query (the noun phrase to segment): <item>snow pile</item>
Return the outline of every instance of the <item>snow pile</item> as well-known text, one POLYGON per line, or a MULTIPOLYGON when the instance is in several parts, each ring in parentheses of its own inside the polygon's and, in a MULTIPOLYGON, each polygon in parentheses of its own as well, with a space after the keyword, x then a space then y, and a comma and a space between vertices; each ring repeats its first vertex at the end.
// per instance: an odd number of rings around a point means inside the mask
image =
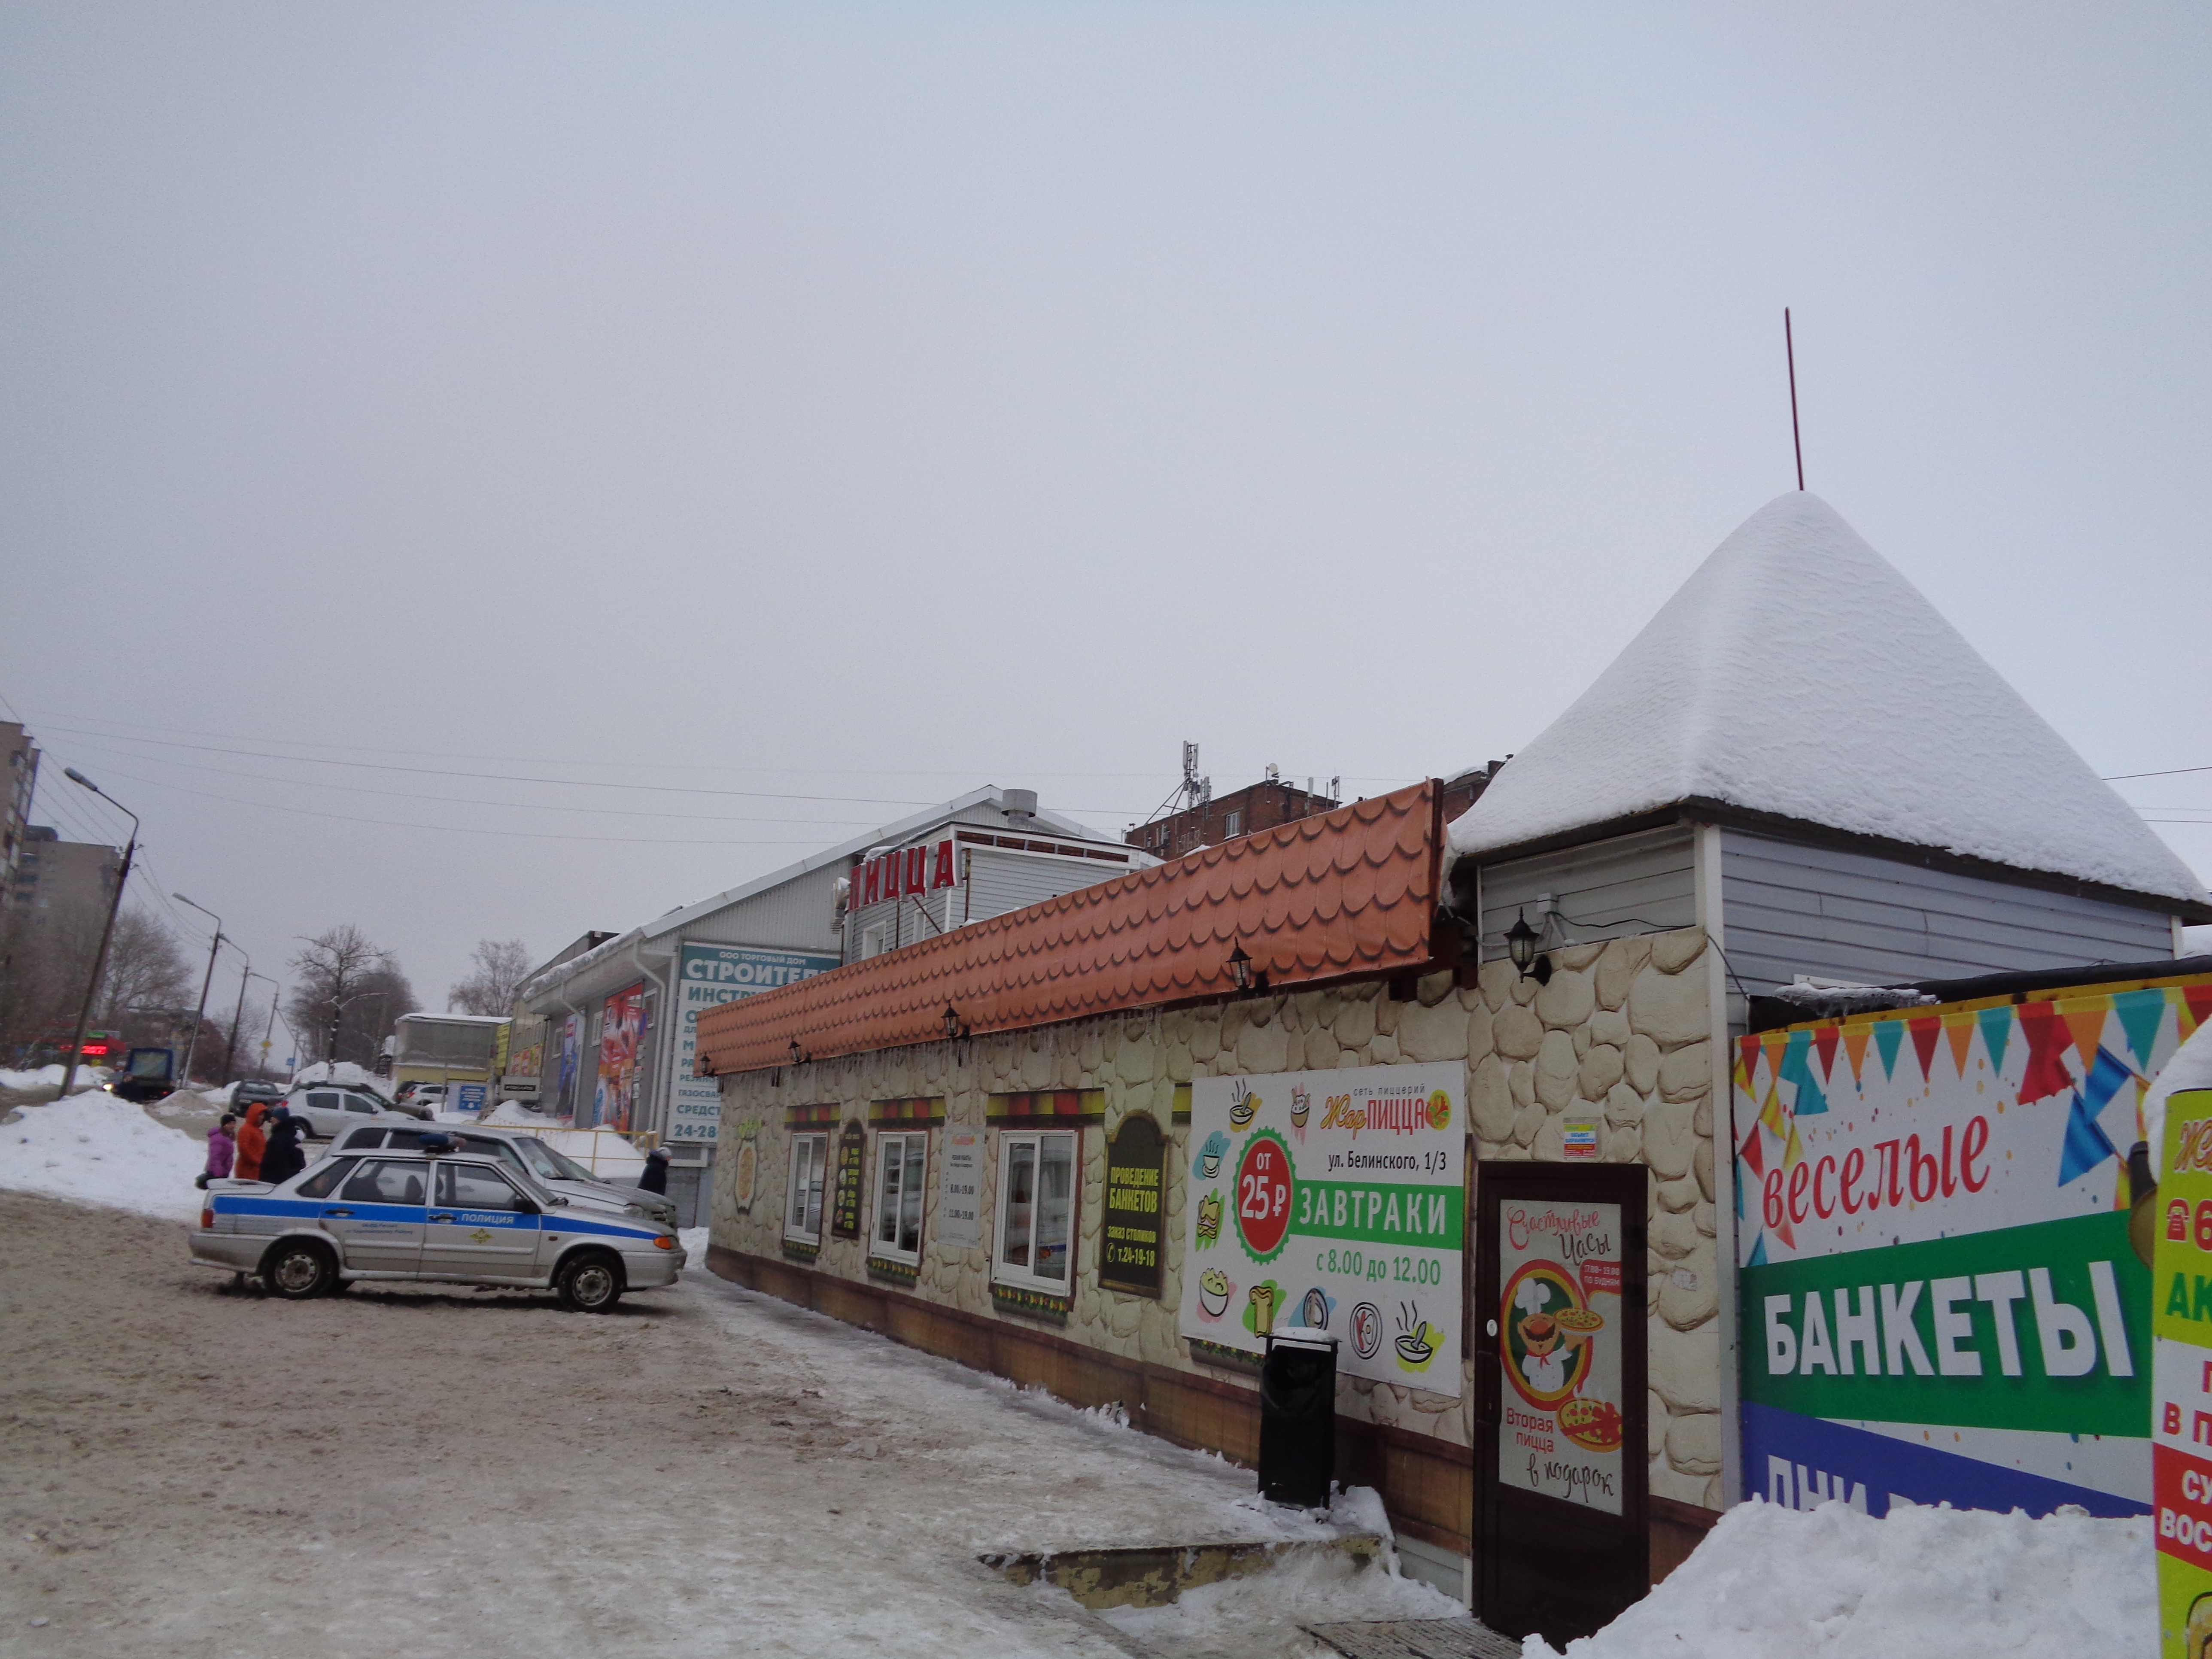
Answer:
POLYGON ((323 1083, 362 1088, 390 1101, 394 1091, 389 1081, 352 1062, 316 1062, 301 1069, 292 1079, 292 1086, 323 1083))
POLYGON ((20 1108, 0 1129, 0 1188, 107 1205, 169 1218, 197 1214, 200 1196, 191 1183, 206 1164, 206 1144, 177 1129, 156 1122, 137 1106, 104 1093, 82 1093, 52 1104, 20 1108))
MULTIPOLYGON (((1698 1659, 2070 1659, 2089 1653, 2151 1653, 2159 1641, 2149 1519, 2100 1519, 2069 1508, 2047 1517, 1893 1504, 1887 1518, 1875 1520, 1835 1502, 1803 1513, 1753 1499, 1726 1513, 1690 1558, 1648 1596, 1595 1636, 1568 1644, 1567 1659, 1645 1659, 1695 1654, 1698 1659)), ((1524 1659, 1559 1659, 1554 1650, 1533 1635, 1524 1643, 1524 1659)))
POLYGON ((686 1253, 688 1264, 703 1267, 711 1232, 711 1228, 702 1226, 678 1230, 678 1242, 686 1253))
MULTIPOLYGON (((64 1079, 65 1067, 58 1063, 29 1070, 0 1069, 0 1089, 24 1091, 44 1088, 58 1088, 64 1079)), ((103 1087, 111 1079, 112 1073, 105 1068, 81 1065, 76 1069, 76 1084, 71 1093, 103 1087)))
POLYGON ((1936 1005, 1938 997, 1908 988, 1814 982, 1801 976, 1795 983, 1775 986, 1766 995, 1805 1009, 1809 1016, 1828 1018, 1866 1012, 1936 1005))
POLYGON ((486 1124, 522 1127, 567 1127, 566 1121, 538 1112, 515 1100, 501 1099, 490 1114, 480 1120, 486 1124))
POLYGON ((588 1168, 598 1179, 634 1182, 645 1167, 646 1156, 622 1134, 611 1129, 574 1129, 530 1110, 510 1100, 501 1102, 495 1111, 478 1121, 488 1126, 530 1130, 545 1144, 588 1168))
POLYGON ((1450 829, 1459 854, 1485 853, 1699 799, 2166 897, 2203 901, 2203 884, 2141 818, 1905 579, 1817 496, 1795 492, 1769 502, 1723 543, 1567 712, 1525 747, 1450 829))

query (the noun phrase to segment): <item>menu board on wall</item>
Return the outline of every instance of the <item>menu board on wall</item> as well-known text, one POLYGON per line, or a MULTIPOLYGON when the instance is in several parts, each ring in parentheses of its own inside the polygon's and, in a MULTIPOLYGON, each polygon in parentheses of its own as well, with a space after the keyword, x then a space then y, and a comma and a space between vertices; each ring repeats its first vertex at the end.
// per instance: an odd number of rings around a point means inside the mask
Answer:
POLYGON ((1109 1146, 1098 1276, 1102 1286, 1127 1293, 1158 1297, 1161 1290, 1164 1262, 1163 1217, 1165 1211, 1164 1140, 1153 1119, 1140 1114, 1127 1118, 1109 1146))
POLYGON ((1513 1200, 1499 1206, 1497 1225, 1500 1285, 1498 1356, 1505 1382, 1497 1429, 1498 1479, 1502 1484, 1617 1515, 1624 1512, 1623 1231, 1620 1204, 1513 1200))
POLYGON ((860 1237, 866 1131, 858 1121, 848 1121, 842 1127, 836 1144, 830 1206, 830 1233, 836 1237, 854 1239, 860 1237))
POLYGON ((1454 1062, 1194 1079, 1189 1142, 1190 1172, 1178 1330, 1193 1341, 1259 1355, 1269 1329, 1283 1325, 1326 1329, 1340 1336, 1339 1370, 1457 1398, 1463 1393, 1462 1346, 1465 1217, 1465 1066, 1454 1062))
POLYGON ((935 1237, 941 1245, 975 1248, 981 1243, 981 1132, 972 1128, 948 1128, 943 1135, 943 1151, 939 1164, 939 1194, 935 1237))

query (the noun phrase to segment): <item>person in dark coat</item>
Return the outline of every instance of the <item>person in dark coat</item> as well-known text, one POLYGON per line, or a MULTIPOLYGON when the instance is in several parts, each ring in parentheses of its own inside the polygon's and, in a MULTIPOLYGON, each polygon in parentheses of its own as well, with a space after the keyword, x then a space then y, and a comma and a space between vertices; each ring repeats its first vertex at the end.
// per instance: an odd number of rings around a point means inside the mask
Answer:
POLYGON ((656 1146, 648 1153, 645 1168, 636 1182, 640 1190, 665 1195, 667 1189, 670 1155, 665 1148, 656 1146))
POLYGON ((304 1122, 290 1115, 287 1108, 279 1104, 272 1113, 273 1121, 261 1162, 259 1180, 275 1184, 288 1180, 305 1169, 307 1161, 300 1143, 304 1122))

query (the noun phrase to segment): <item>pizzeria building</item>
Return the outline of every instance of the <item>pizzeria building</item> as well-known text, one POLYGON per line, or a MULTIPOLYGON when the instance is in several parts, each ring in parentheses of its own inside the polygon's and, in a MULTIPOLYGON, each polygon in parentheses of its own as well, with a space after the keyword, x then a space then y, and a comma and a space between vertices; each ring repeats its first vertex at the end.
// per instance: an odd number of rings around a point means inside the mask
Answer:
POLYGON ((1595 1629, 1679 1563, 1747 1486, 1741 1462, 1731 1060, 1753 988, 2036 969, 2176 954, 2181 923, 2209 914, 2192 876, 1899 577, 1816 498, 1796 495, 1754 514, 1570 709, 1492 776, 1466 814, 1446 824, 1443 782, 1420 783, 923 939, 700 1017, 697 1068, 719 1084, 724 1157, 714 1187, 708 1265, 722 1276, 1086 1406, 1117 1401, 1144 1430, 1251 1463, 1258 1454, 1257 1361, 1272 1329, 1318 1327, 1338 1341, 1337 1477, 1382 1492, 1408 1569, 1468 1601, 1496 1627, 1566 1637, 1595 1629), (1885 713, 1897 700, 1976 733, 1929 757, 1885 713))

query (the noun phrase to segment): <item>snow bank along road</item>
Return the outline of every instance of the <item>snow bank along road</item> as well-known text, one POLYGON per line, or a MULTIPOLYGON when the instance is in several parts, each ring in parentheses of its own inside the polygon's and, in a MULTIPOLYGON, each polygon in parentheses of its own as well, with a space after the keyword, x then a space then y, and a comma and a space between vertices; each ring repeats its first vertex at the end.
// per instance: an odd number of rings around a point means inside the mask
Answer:
MULTIPOLYGON (((598 1318, 561 1313, 548 1297, 407 1288, 292 1304, 235 1291, 228 1278, 185 1267, 181 1224, 16 1192, 0 1196, 0 1654, 204 1659, 302 1654, 339 1659, 473 1655, 831 1656, 894 1652, 915 1658, 1119 1655, 1112 1637, 973 1565, 981 1550, 1316 1535, 1322 1529, 1256 1507, 1249 1474, 703 1276, 598 1318)), ((1381 1580, 1309 1617, 1437 1613, 1431 1591, 1381 1580)))

